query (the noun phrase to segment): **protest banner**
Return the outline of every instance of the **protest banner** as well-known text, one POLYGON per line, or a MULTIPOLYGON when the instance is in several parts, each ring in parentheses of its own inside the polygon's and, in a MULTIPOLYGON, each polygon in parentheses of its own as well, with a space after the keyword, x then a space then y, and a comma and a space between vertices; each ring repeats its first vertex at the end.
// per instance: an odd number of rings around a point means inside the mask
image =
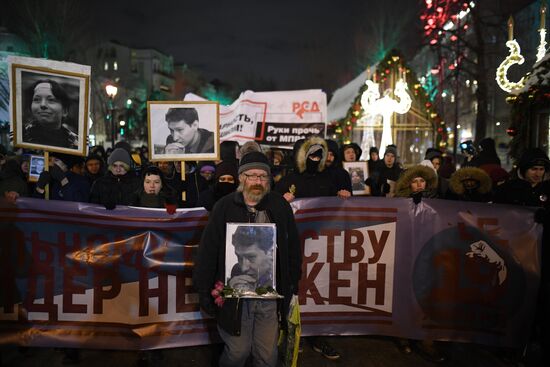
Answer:
MULTIPOLYGON (((327 111, 326 94, 320 90, 300 90, 298 91, 261 92, 246 91, 242 93, 238 99, 228 106, 220 106, 220 140, 236 141, 241 145, 248 141, 255 141, 260 144, 275 147, 292 148, 295 142, 312 134, 326 137, 327 111)), ((185 98, 186 101, 194 101, 205 100, 200 97, 189 93, 185 98)))
MULTIPOLYGON (((331 198, 304 199, 293 203, 303 249, 303 271, 299 294, 303 335, 385 335, 421 339, 466 341, 498 346, 521 347, 527 339, 533 319, 540 271, 541 225, 534 223, 532 208, 426 199, 416 206, 410 199, 356 198, 346 200, 331 198)), ((20 199, 15 207, 4 203, 0 211, 0 343, 34 346, 124 349, 152 349, 207 344, 217 340, 214 322, 199 312, 198 298, 191 284, 193 257, 208 217, 205 209, 180 210, 172 217, 163 210, 123 207, 110 211, 92 204, 20 199)))

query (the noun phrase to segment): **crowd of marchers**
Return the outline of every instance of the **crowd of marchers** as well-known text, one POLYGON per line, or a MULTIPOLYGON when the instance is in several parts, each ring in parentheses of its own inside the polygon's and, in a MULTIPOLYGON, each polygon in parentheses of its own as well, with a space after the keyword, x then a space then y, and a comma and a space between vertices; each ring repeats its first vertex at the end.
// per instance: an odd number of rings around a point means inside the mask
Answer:
POLYGON ((399 160, 396 146, 388 145, 380 156, 377 147, 370 148, 366 178, 344 169, 343 162, 357 162, 363 153, 356 143, 339 145, 334 141, 316 137, 296 141, 293 151, 270 148, 266 150, 254 143, 248 143, 240 147, 236 142, 228 141, 220 143, 220 161, 185 162, 182 175, 182 162, 149 162, 147 147, 133 148, 125 142, 118 142, 113 149, 106 150, 101 146, 91 147, 87 157, 50 152, 49 169, 43 171, 35 182, 29 180, 29 156, 35 152, 19 150, 13 153, 0 145, 0 194, 12 200, 18 197, 44 198, 46 185, 49 185, 49 199, 96 203, 110 210, 122 205, 161 208, 166 207, 170 212, 176 208, 205 207, 209 212, 220 198, 237 189, 239 185, 238 168, 240 158, 252 150, 265 154, 271 167, 271 190, 281 193, 288 202, 304 197, 337 196, 346 200, 360 187, 369 196, 432 198, 482 202, 506 203, 548 208, 550 164, 545 152, 535 147, 525 151, 510 173, 503 168, 496 153, 494 139, 484 138, 476 148, 471 144, 462 144, 464 160, 455 165, 451 157, 434 148, 427 149, 424 161, 404 169, 399 160))
MULTIPOLYGON (((87 158, 51 152, 47 170, 42 171, 35 182, 29 181, 29 151, 11 152, 0 146, 0 195, 15 204, 19 197, 43 198, 48 191, 49 199, 95 203, 115 212, 118 206, 134 206, 165 209, 170 215, 178 208, 204 207, 213 214, 208 226, 232 221, 241 222, 271 222, 293 233, 296 226, 287 221, 292 217, 288 203, 300 198, 336 196, 346 201, 358 190, 368 196, 410 198, 418 204, 424 197, 475 202, 498 203, 538 207, 534 220, 548 228, 550 208, 550 162, 545 152, 538 148, 531 148, 524 151, 511 172, 504 169, 496 152, 494 139, 485 138, 476 146, 470 142, 461 145, 464 160, 458 164, 448 155, 435 148, 428 148, 422 161, 404 168, 399 161, 397 146, 389 144, 381 153, 374 147, 369 149, 368 170, 362 175, 345 169, 344 162, 358 162, 363 153, 356 143, 339 145, 334 141, 312 136, 296 142, 292 150, 273 148, 265 149, 252 141, 242 145, 227 140, 220 144, 220 161, 184 162, 149 162, 147 147, 133 148, 126 142, 120 142, 107 151, 101 146, 90 147, 87 158), (240 192, 239 200, 227 198, 234 192, 240 192)), ((430 340, 415 342, 396 338, 396 346, 404 353, 417 352, 426 359, 435 362, 444 362, 448 357, 430 340)), ((289 295, 296 294, 300 273, 299 254, 280 257, 289 278, 283 281, 286 307, 289 295)), ((217 275, 204 269, 199 261, 198 270, 202 274, 194 279, 200 292, 204 293, 200 303, 203 310, 214 312, 210 291, 217 275)), ((339 353, 321 338, 310 338, 310 343, 313 349, 330 359, 339 359, 339 353)), ((290 252, 296 250, 297 236, 280 239, 280 251, 287 246, 290 252)), ((205 231, 210 243, 220 242, 219 230, 205 231)), ((227 330, 221 328, 220 333, 228 346, 236 342, 227 330)), ((212 260, 208 248, 202 248, 202 264, 212 260)), ((276 334, 270 333, 269 345, 273 344, 276 334)), ((259 307, 260 303, 247 303, 248 307, 259 307)), ((549 236, 546 229, 543 241, 549 236)), ((241 358, 227 355, 223 358, 241 358)), ((545 294, 542 302, 547 303, 545 294)))

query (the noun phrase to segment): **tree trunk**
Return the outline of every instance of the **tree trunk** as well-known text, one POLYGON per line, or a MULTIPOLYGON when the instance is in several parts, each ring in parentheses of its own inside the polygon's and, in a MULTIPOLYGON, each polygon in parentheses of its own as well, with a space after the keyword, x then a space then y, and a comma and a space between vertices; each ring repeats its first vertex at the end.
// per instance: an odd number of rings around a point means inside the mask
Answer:
POLYGON ((477 104, 476 125, 474 135, 474 140, 477 144, 486 134, 486 130, 488 115, 488 94, 487 75, 485 55, 485 41, 483 37, 483 31, 480 19, 480 9, 477 5, 472 11, 474 26, 475 37, 477 45, 476 49, 477 61, 475 71, 477 83, 478 83, 476 92, 477 104))

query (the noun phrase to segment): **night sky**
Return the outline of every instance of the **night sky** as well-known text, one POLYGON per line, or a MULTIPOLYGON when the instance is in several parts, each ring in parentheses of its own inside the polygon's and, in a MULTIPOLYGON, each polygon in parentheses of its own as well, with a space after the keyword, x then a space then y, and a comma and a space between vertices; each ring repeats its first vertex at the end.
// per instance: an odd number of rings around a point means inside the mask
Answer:
POLYGON ((384 48, 390 48, 393 41, 397 40, 397 47, 411 54, 421 41, 418 0, 400 0, 370 1, 348 0, 332 1, 326 0, 308 1, 272 0, 258 1, 249 0, 200 2, 196 1, 116 1, 96 0, 91 3, 94 34, 99 38, 115 40, 136 47, 153 47, 174 57, 175 63, 184 63, 205 75, 208 80, 217 79, 243 89, 248 89, 260 80, 273 85, 275 89, 297 89, 320 88, 329 93, 345 83, 362 71, 368 58, 373 56, 377 39, 385 38, 384 48))

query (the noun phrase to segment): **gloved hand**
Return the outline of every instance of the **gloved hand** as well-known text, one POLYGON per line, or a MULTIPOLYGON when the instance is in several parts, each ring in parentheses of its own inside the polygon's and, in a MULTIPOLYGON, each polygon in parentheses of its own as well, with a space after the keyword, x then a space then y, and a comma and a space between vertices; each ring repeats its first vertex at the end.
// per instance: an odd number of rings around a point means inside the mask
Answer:
POLYGON ((36 187, 38 189, 43 191, 45 187, 45 186, 49 184, 51 180, 51 175, 49 171, 42 171, 37 182, 36 187))
POLYGON ((216 308, 212 295, 209 293, 200 292, 199 295, 199 304, 201 309, 207 314, 213 317, 216 313, 216 308))
POLYGON ((381 187, 381 190, 383 194, 387 194, 389 193, 391 188, 389 184, 387 183, 383 183, 381 187))
POLYGON ((112 200, 109 200, 104 203, 104 207, 108 210, 114 210, 116 206, 116 202, 112 200))
POLYGON ((68 183, 68 179, 67 179, 64 171, 56 164, 55 164, 50 167, 50 170, 51 178, 55 180, 60 182, 62 186, 66 185, 68 183))
POLYGON ((422 192, 420 191, 421 192, 416 192, 411 195, 412 198, 415 205, 418 205, 422 200, 422 192))
POLYGON ((550 214, 548 210, 543 208, 539 208, 541 209, 536 210, 534 214, 534 220, 536 223, 543 224, 549 221, 550 217, 550 214))

